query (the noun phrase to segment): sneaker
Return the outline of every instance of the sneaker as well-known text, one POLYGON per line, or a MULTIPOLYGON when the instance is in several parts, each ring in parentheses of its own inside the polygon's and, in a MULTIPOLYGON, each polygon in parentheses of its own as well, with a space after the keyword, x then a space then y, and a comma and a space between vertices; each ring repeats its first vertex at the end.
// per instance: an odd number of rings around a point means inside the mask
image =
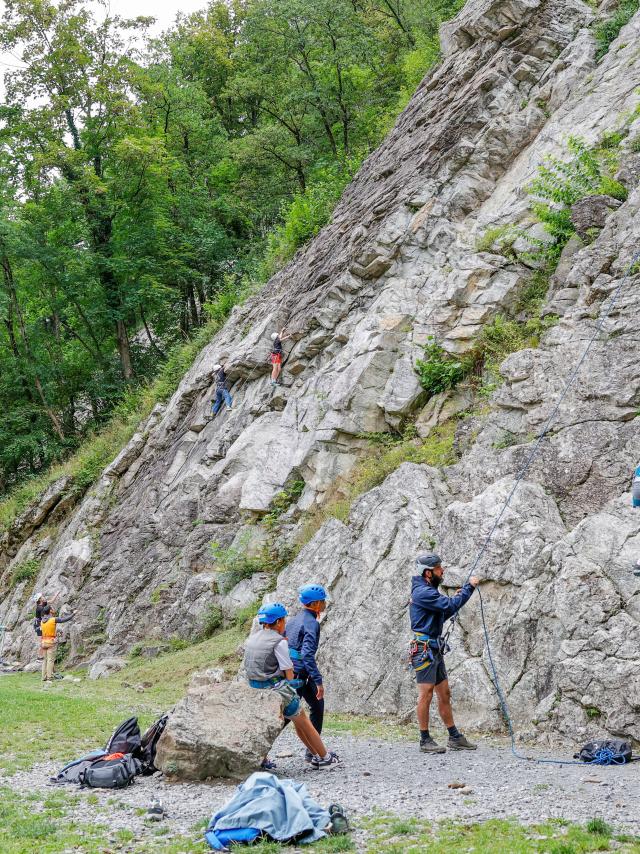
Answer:
POLYGON ((325 758, 320 758, 319 756, 315 756, 312 761, 312 766, 317 769, 322 768, 326 768, 335 766, 340 764, 340 760, 337 754, 333 752, 329 752, 325 758))
POLYGON ((314 754, 312 754, 308 749, 305 751, 304 762, 308 764, 313 764, 314 758, 315 760, 314 754))
POLYGON ((261 770, 268 771, 274 771, 277 767, 276 763, 266 758, 262 760, 260 766, 261 770))
POLYGON ((153 799, 148 809, 146 814, 146 818, 151 821, 161 821, 166 815, 165 810, 160 800, 156 799, 153 799))
POLYGON ((232 411, 232 407, 230 406, 226 406, 226 411, 232 411))
POLYGON ((343 807, 338 804, 331 804, 328 810, 331 818, 330 828, 330 832, 335 835, 348 833, 351 829, 343 807))
POLYGON ((437 744, 431 736, 420 739, 420 751, 425 753, 442 754, 446 752, 446 748, 437 744))
POLYGON ((447 745, 450 750, 476 750, 478 746, 468 741, 464 735, 461 734, 455 738, 450 736, 447 745))

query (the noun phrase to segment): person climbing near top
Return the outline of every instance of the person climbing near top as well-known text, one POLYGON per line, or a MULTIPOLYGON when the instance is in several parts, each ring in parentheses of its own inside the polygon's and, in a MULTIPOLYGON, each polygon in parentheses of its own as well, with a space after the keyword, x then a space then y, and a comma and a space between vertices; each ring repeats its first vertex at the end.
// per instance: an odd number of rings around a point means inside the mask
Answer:
MULTIPOLYGON (((312 755, 311 765, 315 768, 325 768, 337 765, 340 761, 337 755, 327 750, 320 736, 303 710, 296 690, 297 686, 287 641, 284 636, 287 611, 281 603, 271 603, 261 607, 258 612, 258 621, 262 628, 250 636, 245 645, 244 666, 249 684, 252 688, 274 690, 280 697, 282 714, 285 719, 291 720, 300 739, 312 755)), ((262 767, 272 768, 272 764, 266 765, 262 767)))
MULTIPOLYGON (((319 616, 326 610, 327 591, 319 584, 307 584, 299 589, 299 600, 303 608, 286 622, 286 635, 295 675, 302 683, 297 690, 299 696, 307 702, 310 712, 310 720, 318 734, 322 733, 324 710, 324 693, 323 680, 316 661, 320 632, 319 616)), ((311 763, 314 758, 308 749, 305 755, 305 761, 311 763)))
POLYGON ((417 708, 417 715, 420 731, 420 751, 430 753, 444 753, 446 748, 438 745, 431 736, 429 730, 429 712, 434 690, 437 696, 439 713, 449 733, 448 746, 450 750, 475 750, 477 746, 468 741, 458 730, 454 723, 449 683, 444 661, 444 655, 447 649, 442 636, 444 622, 458 612, 470 598, 480 581, 474 576, 452 597, 439 593, 438 589, 445 575, 440 556, 434 553, 424 553, 417 556, 416 566, 420 574, 413 576, 410 603, 410 621, 414 637, 411 647, 412 657, 411 661, 416 677, 419 692, 417 708))
POLYGON ((57 618, 53 606, 48 605, 43 608, 42 614, 41 631, 41 647, 43 652, 42 673, 42 681, 46 683, 52 681, 54 677, 54 670, 57 647, 58 643, 57 636, 57 629, 58 625, 68 622, 74 617, 73 612, 66 617, 57 618))
POLYGON ((271 385, 276 385, 278 381, 282 368, 283 352, 282 342, 289 339, 293 336, 285 334, 287 329, 284 329, 280 332, 275 332, 271 334, 272 343, 272 347, 270 356, 270 360, 272 365, 271 381, 271 385))
POLYGON ((216 416, 224 401, 227 411, 231 411, 233 400, 227 388, 227 378, 224 366, 216 363, 213 367, 214 372, 215 392, 215 396, 212 402, 211 411, 212 416, 216 416))

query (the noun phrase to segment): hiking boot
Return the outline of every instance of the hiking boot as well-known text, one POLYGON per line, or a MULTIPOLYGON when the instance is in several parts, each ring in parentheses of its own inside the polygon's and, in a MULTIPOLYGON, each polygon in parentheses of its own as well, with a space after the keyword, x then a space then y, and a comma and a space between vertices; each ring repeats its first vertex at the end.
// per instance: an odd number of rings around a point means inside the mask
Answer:
POLYGON ((311 764, 316 769, 333 767, 340 764, 340 760, 336 753, 330 751, 325 758, 321 758, 318 756, 314 757, 311 764))
POLYGON ((420 739, 420 751, 425 753, 442 754, 446 752, 446 748, 437 744, 431 736, 420 739))
POLYGON ((350 826, 343 807, 338 804, 331 804, 328 810, 331 817, 330 830, 331 833, 336 835, 349 833, 350 829, 350 826))
POLYGON ((468 741, 464 735, 461 734, 455 737, 450 736, 447 745, 450 750, 476 750, 478 746, 468 741))
POLYGON ((151 821, 161 821, 165 817, 166 813, 161 801, 157 799, 153 799, 148 809, 146 814, 146 818, 151 821))

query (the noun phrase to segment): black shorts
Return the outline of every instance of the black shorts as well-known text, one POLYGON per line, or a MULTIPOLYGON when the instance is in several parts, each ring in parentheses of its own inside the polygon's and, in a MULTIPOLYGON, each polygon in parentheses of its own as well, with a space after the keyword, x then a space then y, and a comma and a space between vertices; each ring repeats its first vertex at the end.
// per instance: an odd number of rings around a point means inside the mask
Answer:
POLYGON ((412 665, 414 669, 417 683, 437 685, 446 680, 448 677, 444 661, 444 656, 440 653, 432 650, 426 653, 418 652, 412 659, 412 665), (431 663, 424 667, 428 657, 432 658, 431 663))

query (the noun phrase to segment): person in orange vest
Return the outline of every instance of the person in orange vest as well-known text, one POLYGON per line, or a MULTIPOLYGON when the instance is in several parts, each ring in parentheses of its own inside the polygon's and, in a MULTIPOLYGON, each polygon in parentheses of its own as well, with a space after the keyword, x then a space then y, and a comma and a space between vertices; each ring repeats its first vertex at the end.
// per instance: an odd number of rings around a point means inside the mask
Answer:
POLYGON ((41 647, 43 655, 42 672, 42 681, 46 683, 53 680, 55 661, 58 641, 56 634, 58 625, 70 621, 73 617, 73 613, 66 617, 62 618, 57 618, 56 613, 52 606, 48 605, 43 609, 40 627, 41 631, 41 647))

